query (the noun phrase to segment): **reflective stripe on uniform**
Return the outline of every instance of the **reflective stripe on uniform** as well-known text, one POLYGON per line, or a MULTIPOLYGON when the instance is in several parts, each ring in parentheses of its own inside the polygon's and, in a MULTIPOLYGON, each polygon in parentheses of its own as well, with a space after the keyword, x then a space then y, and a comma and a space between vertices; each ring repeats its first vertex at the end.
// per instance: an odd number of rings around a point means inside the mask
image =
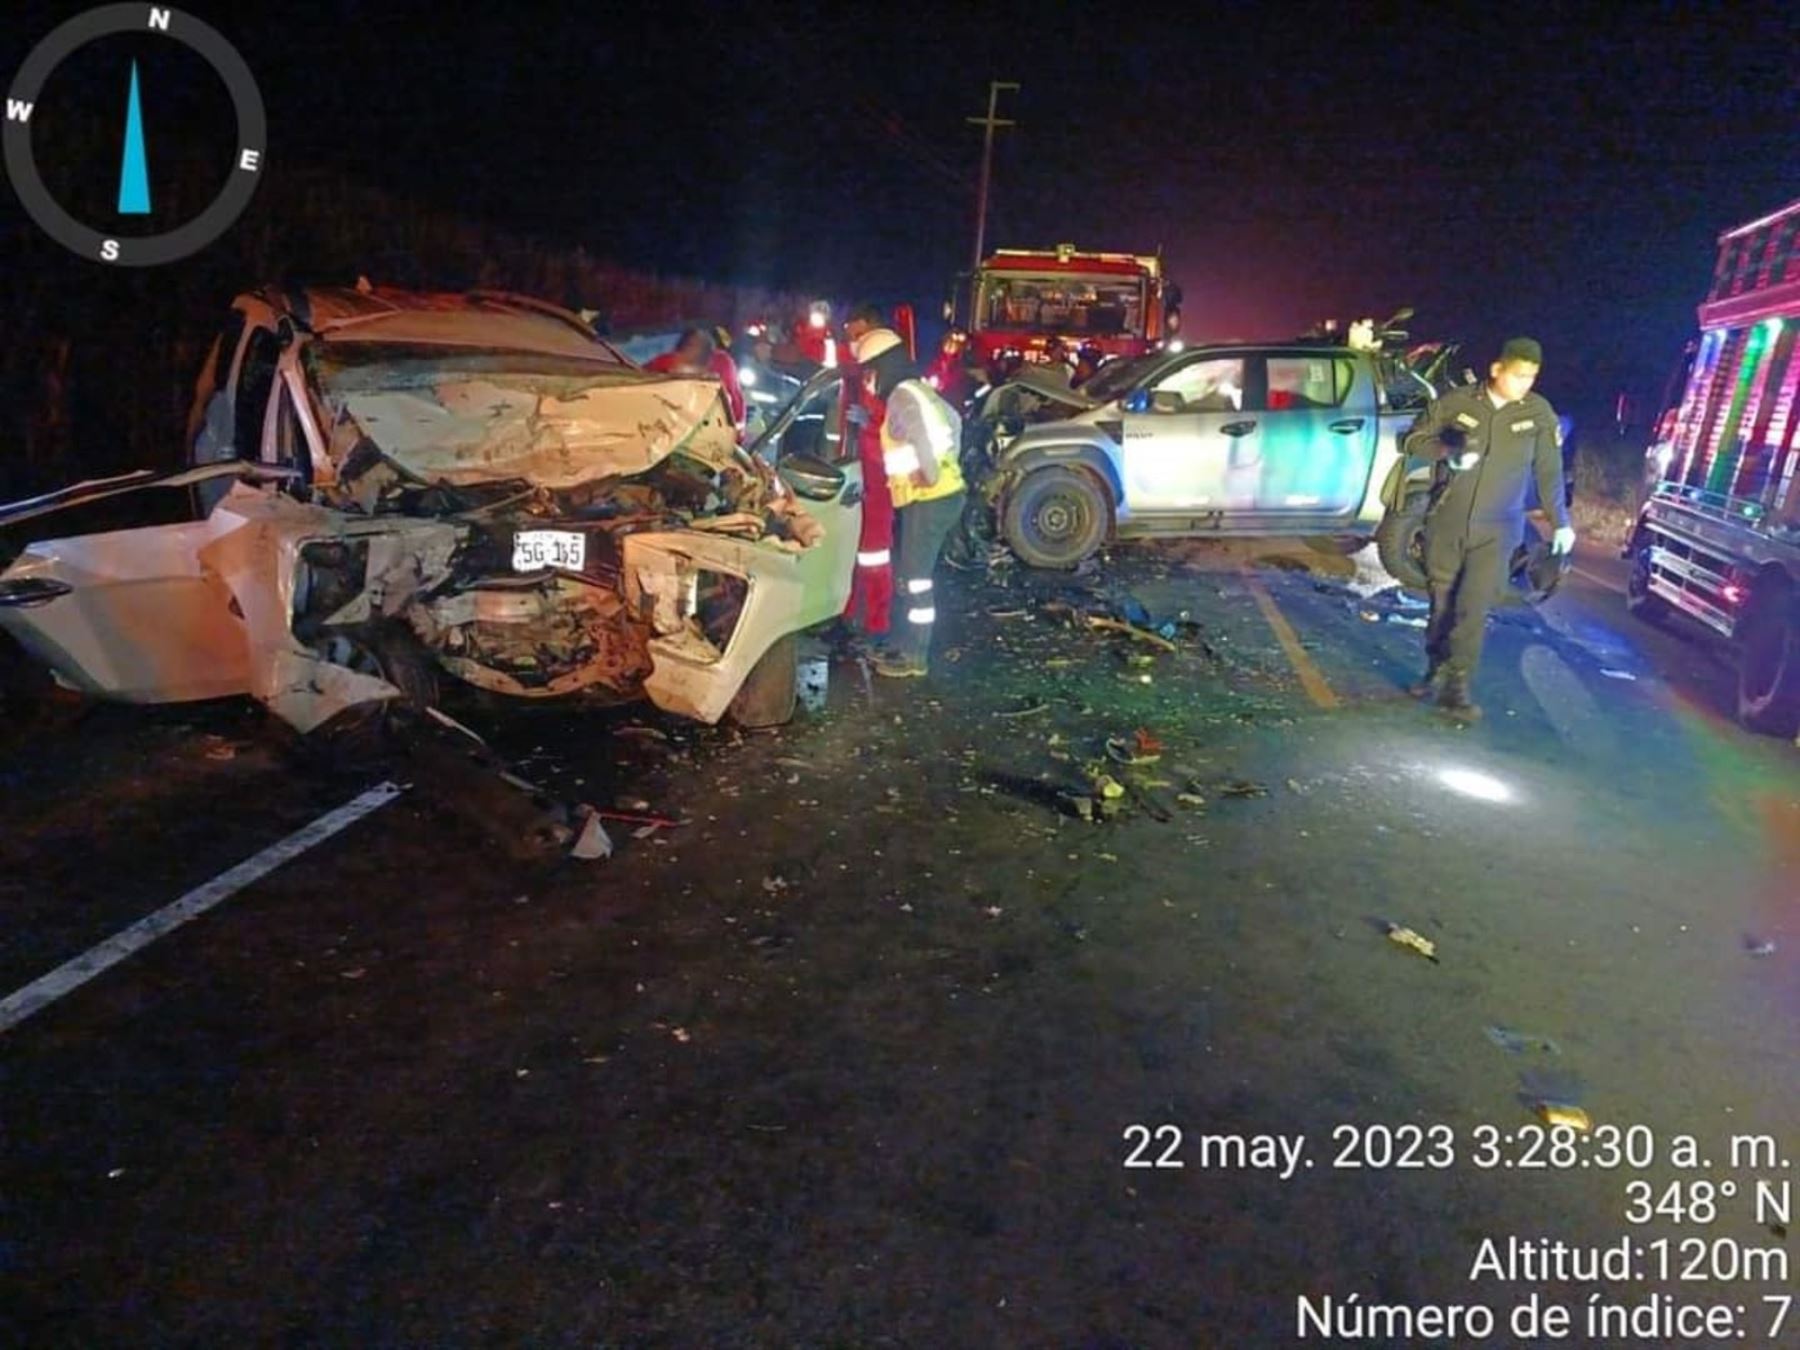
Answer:
POLYGON ((903 477, 919 471, 921 466, 917 452, 911 446, 901 446, 884 450, 883 457, 884 468, 889 477, 903 477))
POLYGON ((907 580, 906 587, 909 594, 916 595, 930 591, 934 587, 931 578, 915 578, 907 580))
POLYGON ((858 552, 856 562, 858 566, 867 567, 877 567, 889 565, 891 560, 891 551, 886 549, 876 551, 858 552))
POLYGON ((910 623, 921 625, 932 624, 935 620, 935 607, 930 607, 908 609, 907 618, 910 623))

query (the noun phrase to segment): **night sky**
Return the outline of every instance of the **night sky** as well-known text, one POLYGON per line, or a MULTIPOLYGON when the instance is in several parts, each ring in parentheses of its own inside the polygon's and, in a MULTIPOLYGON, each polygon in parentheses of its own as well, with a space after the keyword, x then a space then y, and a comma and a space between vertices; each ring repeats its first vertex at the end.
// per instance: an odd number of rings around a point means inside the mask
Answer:
MULTIPOLYGON (((1589 6, 1405 7, 1288 4, 1251 7, 977 6, 942 12, 919 6, 537 6, 349 5, 188 7, 223 30, 254 67, 269 107, 271 165, 325 166, 506 228, 655 269, 936 307, 970 251, 980 132, 962 120, 982 110, 990 76, 1021 82, 1000 109, 1020 124, 1000 134, 988 243, 1164 250, 1197 336, 1290 336, 1317 320, 1416 306, 1419 335, 1462 337, 1484 356, 1512 331, 1538 335, 1549 353, 1542 388, 1557 402, 1592 410, 1622 386, 1654 401, 1692 328, 1720 231, 1800 197, 1800 5, 1617 6, 1617 18, 1593 18, 1589 6)), ((45 30, 80 7, 31 2, 0 37, 0 67, 9 72, 45 30)))

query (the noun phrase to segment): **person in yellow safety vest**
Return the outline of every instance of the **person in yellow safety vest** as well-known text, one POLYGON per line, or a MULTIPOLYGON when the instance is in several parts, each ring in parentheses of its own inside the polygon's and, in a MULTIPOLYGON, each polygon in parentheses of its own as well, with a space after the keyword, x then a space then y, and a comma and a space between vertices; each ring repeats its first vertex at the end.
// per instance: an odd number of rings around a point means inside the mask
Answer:
POLYGON ((853 349, 867 391, 886 406, 880 430, 884 466, 895 511, 894 630, 891 647, 877 654, 872 665, 878 674, 898 678, 927 675, 935 613, 933 573, 947 536, 960 519, 966 496, 959 463, 961 424, 957 413, 921 378, 897 334, 880 323, 880 314, 862 307, 853 316, 853 349))

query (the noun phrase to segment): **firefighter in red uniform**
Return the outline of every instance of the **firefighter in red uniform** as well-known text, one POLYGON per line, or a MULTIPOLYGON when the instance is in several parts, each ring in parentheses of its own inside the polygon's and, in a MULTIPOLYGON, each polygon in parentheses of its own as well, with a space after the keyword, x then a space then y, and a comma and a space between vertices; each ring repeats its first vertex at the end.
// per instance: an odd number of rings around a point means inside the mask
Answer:
POLYGON ((889 632, 893 592, 892 552, 895 520, 879 430, 885 416, 885 403, 860 379, 851 385, 849 418, 856 427, 858 457, 862 471, 863 491, 861 526, 852 590, 844 616, 868 635, 881 638, 889 632))

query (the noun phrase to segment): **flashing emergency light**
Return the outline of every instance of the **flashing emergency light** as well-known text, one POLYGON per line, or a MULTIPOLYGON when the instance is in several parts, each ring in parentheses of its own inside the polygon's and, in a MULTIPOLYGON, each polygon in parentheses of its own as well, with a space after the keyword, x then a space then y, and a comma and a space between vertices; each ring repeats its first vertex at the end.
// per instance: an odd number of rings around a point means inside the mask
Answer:
POLYGON ((815 302, 810 308, 808 319, 809 326, 815 329, 822 329, 827 326, 829 315, 829 306, 823 302, 815 302))
POLYGON ((1735 582, 1725 584, 1721 589, 1722 598, 1728 603, 1735 606, 1741 603, 1745 597, 1745 593, 1742 587, 1735 582))
POLYGON ((1172 353, 1180 353, 1185 350, 1185 344, 1183 340, 1179 338, 1172 338, 1166 345, 1166 349, 1172 353))

